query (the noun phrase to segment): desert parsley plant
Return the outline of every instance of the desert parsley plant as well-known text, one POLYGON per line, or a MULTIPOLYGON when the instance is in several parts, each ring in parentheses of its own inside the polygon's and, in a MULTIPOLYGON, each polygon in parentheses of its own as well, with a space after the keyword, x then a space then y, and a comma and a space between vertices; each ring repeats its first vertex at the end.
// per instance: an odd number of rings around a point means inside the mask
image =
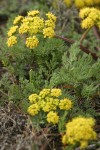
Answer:
MULTIPOLYGON (((35 128, 41 127, 41 125, 52 127, 56 126, 62 137, 62 144, 77 145, 83 148, 87 146, 89 141, 96 138, 96 134, 93 129, 94 123, 95 125, 93 118, 88 118, 80 117, 73 119, 73 116, 79 114, 80 112, 77 113, 77 108, 74 115, 74 105, 71 99, 63 94, 63 91, 73 96, 71 97, 77 98, 77 107, 81 106, 80 111, 85 109, 90 106, 84 107, 83 102, 93 99, 95 96, 99 97, 99 84, 100 60, 95 61, 91 56, 86 54, 81 51, 78 44, 73 44, 69 50, 65 43, 60 39, 55 39, 52 37, 57 37, 55 34, 55 30, 56 16, 51 13, 46 14, 45 18, 41 18, 39 10, 35 10, 28 12, 26 17, 20 16, 16 17, 13 22, 13 26, 8 30, 7 48, 5 52, 6 56, 6 60, 4 54, 3 56, 4 60, 2 62, 7 69, 10 73, 11 84, 12 85, 12 91, 11 96, 20 95, 17 100, 21 100, 21 102, 29 96, 29 100, 28 104, 27 113, 30 115, 35 128), (15 88, 17 84, 18 93, 16 95, 15 88), (88 129, 87 135, 84 136, 86 129, 88 129), (68 119, 72 119, 70 123, 68 119), (66 128, 64 127, 67 122, 66 128), (61 91, 60 87, 63 89, 61 91)), ((94 24, 90 24, 82 27, 87 29, 94 25, 99 25, 94 19, 94 24)), ((85 15, 81 10, 80 16, 85 15)), ((0 86, 5 86, 2 82, 0 86)), ((83 19, 87 19, 84 17, 80 17, 83 19)), ((90 14, 85 17, 90 17, 90 14)), ((88 114, 86 109, 86 115, 88 114)))
POLYGON ((83 149, 87 147, 90 140, 95 140, 96 138, 96 133, 93 128, 95 124, 95 120, 92 118, 87 118, 80 116, 75 118, 74 118, 69 122, 66 124, 66 133, 63 135, 62 140, 62 141, 64 145, 68 144, 69 145, 73 145, 73 149, 78 146, 80 146, 80 149, 83 149))
POLYGON ((29 96, 29 100, 30 104, 27 110, 28 114, 30 115, 34 125, 36 124, 36 127, 40 127, 38 126, 44 125, 44 127, 48 126, 52 128, 52 127, 56 125, 56 129, 57 127, 59 132, 62 136, 62 142, 66 147, 67 148, 72 148, 73 146, 73 149, 78 146, 80 146, 80 149, 86 148, 88 145, 89 141, 97 139, 96 138, 96 133, 93 128, 95 124, 95 120, 93 118, 89 117, 86 118, 81 116, 77 117, 72 119, 72 121, 67 121, 69 120, 68 116, 73 108, 74 106, 72 100, 69 99, 65 97, 63 99, 63 94, 61 89, 55 88, 51 88, 53 89, 45 89, 41 90, 39 94, 34 93, 29 96), (66 123, 66 127, 65 129, 65 125, 66 123))
POLYGON ((81 24, 82 28, 86 29, 90 28, 94 26, 97 26, 100 30, 100 10, 96 8, 90 8, 86 7, 86 8, 81 9, 79 15, 81 19, 83 19, 81 24))
POLYGON ((53 88, 51 89, 45 89, 41 90, 39 94, 37 94, 35 93, 30 95, 29 98, 30 105, 27 110, 28 114, 30 114, 33 118, 34 121, 33 122, 35 121, 35 124, 36 122, 39 127, 39 124, 44 123, 45 125, 49 123, 49 124, 54 125, 56 124, 60 127, 58 127, 61 132, 64 127, 63 128, 63 123, 64 125, 69 111, 72 109, 73 105, 73 104, 72 100, 69 99, 65 97, 63 98, 62 90, 57 88, 53 88), (36 121, 37 119, 37 123, 36 121))
POLYGON ((31 49, 32 49, 38 46, 39 42, 39 41, 38 37, 40 33, 41 34, 45 37, 44 38, 48 37, 49 38, 53 37, 55 34, 54 30, 55 28, 56 16, 51 13, 50 12, 46 14, 47 18, 46 20, 43 18, 41 18, 39 13, 41 13, 37 10, 33 10, 33 11, 28 12, 26 17, 20 16, 16 17, 14 21, 13 22, 13 26, 9 29, 8 34, 8 38, 9 36, 7 43, 8 47, 12 47, 13 45, 17 43, 17 36, 21 35, 25 35, 26 36, 25 41, 26 47, 30 48, 31 49))

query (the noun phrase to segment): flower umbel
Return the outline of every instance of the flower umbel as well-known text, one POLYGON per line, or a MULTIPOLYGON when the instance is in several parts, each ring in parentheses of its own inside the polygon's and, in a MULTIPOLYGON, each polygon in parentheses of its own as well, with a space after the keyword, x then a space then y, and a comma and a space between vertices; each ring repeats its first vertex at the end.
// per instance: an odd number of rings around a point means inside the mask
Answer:
POLYGON ((41 115, 45 116, 45 121, 51 124, 51 123, 54 124, 58 124, 59 126, 60 121, 59 123, 60 117, 61 117, 64 115, 60 116, 60 110, 62 115, 62 113, 64 114, 69 112, 66 111, 68 111, 72 108, 72 104, 71 100, 70 100, 66 98, 62 100, 60 99, 62 95, 62 90, 58 88, 54 88, 50 89, 49 88, 45 88, 39 92, 39 94, 34 93, 29 96, 29 101, 31 105, 28 108, 28 112, 32 117, 32 114, 35 118, 35 113, 37 116, 38 111, 36 111, 36 109, 33 107, 38 107, 39 111, 39 115, 41 116, 41 115))
POLYGON ((30 37, 26 39, 26 46, 30 48, 30 49, 34 48, 38 46, 39 41, 36 36, 32 36, 34 37, 30 37))
POLYGON ((8 38, 7 43, 8 47, 11 47, 17 43, 17 38, 18 37, 12 36, 8 38))
POLYGON ((55 33, 53 28, 51 27, 46 27, 48 28, 44 28, 43 31, 44 38, 49 37, 47 38, 51 38, 54 37, 55 33))
POLYGON ((12 36, 13 33, 15 33, 18 27, 19 26, 12 26, 8 32, 8 36, 12 36))
POLYGON ((40 109, 37 103, 30 105, 28 108, 27 112, 32 116, 33 116, 37 115, 40 109))
POLYGON ((50 89, 42 89, 44 90, 40 91, 39 96, 41 96, 41 98, 45 98, 45 97, 49 96, 50 92, 50 89))
POLYGON ((56 16, 49 12, 45 15, 49 18, 48 19, 53 21, 56 22, 56 18, 57 20, 56 16))
POLYGON ((47 121, 50 123, 57 124, 59 120, 59 117, 56 112, 50 111, 47 115, 47 121))
POLYGON ((100 23, 100 10, 96 8, 84 8, 80 10, 79 16, 83 19, 81 24, 82 28, 83 28, 87 29, 93 27, 91 26, 95 26, 100 27, 99 25, 100 23))
POLYGON ((23 16, 18 16, 14 19, 13 23, 14 25, 20 22, 23 18, 23 16))
POLYGON ((54 88, 52 89, 51 90, 51 96, 58 97, 62 95, 62 93, 61 89, 54 88))
POLYGON ((60 100, 59 106, 60 110, 70 110, 72 108, 72 104, 71 100, 64 98, 66 99, 60 100))
POLYGON ((63 145, 64 144, 70 144, 74 145, 77 141, 80 145, 80 148, 86 148, 88 144, 89 141, 95 139, 96 139, 96 133, 93 129, 93 127, 95 124, 95 122, 93 118, 86 118, 79 116, 81 117, 73 118, 72 121, 66 124, 66 133, 62 138, 63 145))
MULTIPOLYGON (((13 24, 17 26, 12 26, 8 32, 8 36, 12 36, 15 33, 21 36, 17 36, 19 39, 22 35, 24 40, 26 37, 26 41, 25 42, 27 47, 31 49, 37 47, 39 42, 40 41, 36 38, 41 36, 39 35, 41 35, 45 38, 50 38, 54 37, 55 33, 54 29, 55 29, 56 16, 49 12, 46 14, 47 18, 47 20, 43 19, 45 18, 40 17, 40 12, 37 10, 32 10, 27 13, 27 16, 23 17, 24 16, 18 16, 14 19, 13 24), (18 28, 18 32, 17 30, 18 28)), ((13 44, 12 45, 13 47, 13 44)))
POLYGON ((28 14, 28 16, 35 16, 39 14, 39 11, 37 10, 32 10, 34 11, 29 11, 28 14))
POLYGON ((36 94, 31 94, 29 97, 30 103, 36 103, 38 100, 39 96, 36 94))
POLYGON ((19 29, 19 32, 20 34, 27 33, 29 28, 29 26, 25 23, 21 24, 21 25, 19 29))

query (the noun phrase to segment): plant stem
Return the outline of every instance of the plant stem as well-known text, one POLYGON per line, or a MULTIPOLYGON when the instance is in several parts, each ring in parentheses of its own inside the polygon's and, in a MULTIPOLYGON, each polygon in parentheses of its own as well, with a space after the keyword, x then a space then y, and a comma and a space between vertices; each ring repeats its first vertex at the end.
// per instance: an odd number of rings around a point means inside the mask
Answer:
POLYGON ((6 93, 1 90, 0 91, 1 93, 6 96, 9 97, 6 93))
POLYGON ((87 34, 90 30, 92 28, 88 28, 82 35, 80 39, 80 43, 82 44, 83 40, 86 38, 87 34))
MULTIPOLYGON (((97 55, 95 55, 97 54, 92 52, 81 44, 79 45, 81 50, 86 53, 88 54, 92 54, 91 55, 95 61, 96 60, 99 58, 97 55)), ((55 38, 61 39, 66 42, 70 44, 74 44, 75 42, 75 41, 66 37, 67 38, 57 35, 55 35, 55 38)))
POLYGON ((96 26, 94 26, 93 29, 94 34, 97 39, 100 40, 100 34, 96 26))
MULTIPOLYGON (((97 27, 95 26, 94 25, 93 30, 94 34, 96 38, 96 39, 100 41, 100 33, 97 27)), ((100 51, 100 47, 97 47, 97 50, 100 51)))

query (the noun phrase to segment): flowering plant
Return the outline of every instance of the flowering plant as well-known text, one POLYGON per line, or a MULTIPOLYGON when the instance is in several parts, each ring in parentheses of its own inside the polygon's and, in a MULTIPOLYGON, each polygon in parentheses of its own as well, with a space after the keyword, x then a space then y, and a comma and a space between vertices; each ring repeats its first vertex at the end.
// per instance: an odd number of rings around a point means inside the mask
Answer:
POLYGON ((86 148, 88 146, 88 142, 91 140, 96 139, 96 133, 93 129, 93 128, 95 124, 95 120, 92 118, 87 118, 79 116, 80 117, 73 118, 72 121, 68 122, 66 125, 66 133, 63 135, 62 140, 63 144, 67 145, 65 144, 78 145, 76 144, 80 145, 80 149, 86 148))
MULTIPOLYGON (((34 125, 37 125, 34 127, 40 127, 45 126, 52 127, 56 127, 62 137, 63 144, 67 145, 75 145, 75 147, 77 143, 80 148, 83 148, 87 146, 89 141, 96 138, 96 134, 93 129, 93 127, 95 124, 94 120, 90 118, 79 117, 74 119, 69 123, 69 120, 78 114, 83 113, 84 115, 85 110, 90 111, 92 115, 94 112, 90 110, 91 105, 89 100, 93 101, 95 97, 99 96, 99 83, 100 61, 98 56, 86 47, 82 44, 83 39, 85 39, 88 29, 91 29, 93 26, 100 27, 100 19, 99 14, 100 10, 96 8, 83 8, 80 12, 80 18, 83 19, 81 24, 82 28, 87 29, 85 35, 83 34, 80 39, 80 43, 75 43, 75 41, 55 34, 55 30, 56 16, 51 13, 47 13, 45 18, 42 18, 38 10, 29 11, 26 17, 20 16, 16 17, 13 22, 13 26, 9 29, 8 33, 7 48, 4 52, 3 58, 3 62, 4 66, 8 67, 9 72, 11 73, 10 77, 11 81, 8 85, 9 90, 11 95, 10 100, 15 99, 23 101, 22 103, 25 107, 26 100, 28 95, 33 92, 29 97, 27 112, 30 115, 34 125), (65 95, 63 95, 63 90, 74 98, 76 99, 76 106, 74 110, 73 102, 65 95), (69 50, 65 42, 73 44, 69 50), (92 55, 87 55, 81 52, 80 49, 86 53, 92 55), (86 128, 88 131, 86 135, 85 134, 86 128), (61 87, 62 90, 58 88, 53 87, 61 87), (9 46, 10 51, 7 50, 9 46), (67 124, 65 129, 65 123, 67 124)), ((1 86, 3 87, 7 84, 1 82, 1 86)), ((76 4, 79 1, 75 1, 76 4)), ((5 88, 6 92, 8 90, 5 88)))
POLYGON ((35 93, 29 96, 30 106, 29 105, 27 112, 34 118, 35 122, 37 117, 38 119, 38 120, 39 125, 42 121, 44 123, 55 124, 53 125, 58 124, 60 132, 62 130, 63 126, 64 125, 67 118, 67 115, 69 111, 73 106, 72 101, 66 98, 62 98, 62 93, 61 89, 55 88, 52 89, 44 89, 38 94, 35 93))
POLYGON ((38 126, 42 124, 44 124, 45 127, 47 123, 50 126, 58 125, 58 130, 61 134, 62 136, 62 142, 64 145, 68 144, 69 146, 72 145, 75 147, 76 147, 79 145, 81 149, 82 149, 88 146, 88 142, 91 140, 96 139, 96 133, 93 129, 93 128, 95 124, 95 120, 92 118, 87 118, 80 116, 72 119, 72 121, 68 122, 68 119, 67 114, 68 116, 69 109, 70 111, 73 107, 73 102, 70 100, 66 98, 62 98, 62 93, 61 89, 55 88, 51 89, 44 89, 38 94, 35 93, 30 95, 29 97, 30 105, 27 110, 28 114, 30 115, 33 120, 33 125, 35 121, 36 126, 38 126), (68 123, 66 125, 66 130, 65 128, 65 124, 67 121, 68 123), (66 132, 63 135, 62 133, 66 132))
POLYGON ((83 29, 84 28, 87 29, 92 27, 95 26, 97 26, 100 30, 100 10, 96 8, 90 8, 86 7, 86 8, 81 9, 79 14, 80 18, 84 19, 83 20, 81 25, 83 29))
POLYGON ((30 48, 31 49, 32 49, 38 46, 39 42, 38 38, 41 33, 44 37, 44 38, 48 37, 49 38, 53 37, 55 34, 54 30, 55 28, 56 16, 49 12, 46 14, 47 18, 45 21, 45 19, 40 17, 40 12, 37 10, 33 10, 28 12, 26 17, 20 16, 16 17, 13 22, 13 26, 9 29, 8 34, 8 38, 9 36, 7 43, 8 47, 12 47, 13 45, 17 43, 17 36, 25 34, 26 36, 26 47, 30 48))

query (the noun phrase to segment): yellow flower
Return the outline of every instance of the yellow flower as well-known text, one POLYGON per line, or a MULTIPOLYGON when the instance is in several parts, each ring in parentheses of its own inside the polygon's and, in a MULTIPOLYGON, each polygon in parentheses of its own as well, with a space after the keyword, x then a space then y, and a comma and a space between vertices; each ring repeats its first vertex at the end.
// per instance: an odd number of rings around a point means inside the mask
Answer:
POLYGON ((17 37, 13 36, 12 36, 8 38, 7 43, 8 47, 12 47, 13 45, 17 43, 17 37))
POLYGON ((65 3, 67 7, 71 7, 72 5, 72 0, 64 0, 64 4, 65 3))
POLYGON ((29 11, 28 14, 28 16, 35 16, 39 14, 39 11, 37 10, 32 10, 34 11, 29 11))
POLYGON ((38 29, 42 29, 44 26, 44 19, 39 17, 34 17, 33 20, 34 27, 35 26, 39 27, 38 28, 38 29))
POLYGON ((28 29, 30 35, 37 34, 39 31, 38 27, 31 24, 29 27, 29 31, 28 29))
POLYGON ((91 18, 87 18, 83 20, 81 24, 81 26, 83 29, 92 28, 90 27, 94 26, 94 22, 91 18))
POLYGON ((80 149, 83 149, 87 147, 88 146, 88 142, 87 141, 84 141, 80 142, 80 149))
MULTIPOLYGON (((97 23, 100 16, 98 15, 100 15, 100 11, 96 9, 95 11, 91 11, 88 17, 92 19, 94 22, 95 23, 96 21, 97 23)), ((99 21, 100 21, 100 20, 99 19, 99 21)))
POLYGON ((27 33, 29 28, 29 26, 25 23, 21 24, 21 25, 19 29, 19 32, 20 34, 27 33))
POLYGON ((71 122, 70 120, 70 122, 66 124, 66 134, 63 136, 65 136, 64 139, 62 137, 62 141, 64 141, 64 144, 73 144, 73 145, 77 143, 77 141, 80 145, 80 148, 84 148, 87 147, 89 141, 95 139, 96 139, 96 133, 93 129, 93 127, 95 123, 94 119, 92 118, 85 118, 80 116, 80 117, 73 118, 71 122))
POLYGON ((41 28, 42 30, 44 26, 44 19, 42 17, 42 19, 39 17, 35 17, 32 19, 34 20, 30 22, 29 27, 29 33, 32 34, 38 34, 36 33, 40 32, 41 28))
MULTIPOLYGON (((56 16, 51 13, 50 12, 46 14, 46 15, 48 19, 45 22, 45 19, 40 17, 39 15, 39 11, 37 10, 33 10, 28 12, 26 17, 20 16, 18 16, 14 19, 13 24, 15 25, 17 24, 20 26, 15 26, 11 27, 9 31, 8 32, 8 36, 12 36, 17 30, 18 27, 18 34, 25 34, 26 40, 26 46, 30 48, 31 49, 37 47, 39 43, 39 41, 36 37, 35 34, 42 34, 42 35, 45 39, 46 37, 51 38, 55 35, 54 28, 55 28, 56 16), (29 37, 29 38, 27 37, 28 35, 29 37), (21 23, 19 24, 17 23, 21 23)), ((11 47, 11 44, 7 44, 10 45, 11 47)))
POLYGON ((59 105, 59 99, 55 99, 50 96, 50 89, 48 94, 43 92, 39 92, 42 94, 39 94, 43 97, 41 98, 45 98, 41 100, 43 101, 39 101, 43 104, 40 104, 42 108, 42 109, 44 112, 48 112, 52 110, 56 110, 58 105, 59 105))
POLYGON ((70 110, 72 108, 72 104, 71 100, 64 98, 66 99, 60 100, 59 106, 60 110, 70 110))
POLYGON ((92 10, 88 7, 81 9, 79 13, 79 17, 83 19, 87 17, 91 11, 92 10))
POLYGON ((63 135, 62 139, 62 143, 65 145, 66 145, 67 137, 66 135, 67 134, 63 135))
POLYGON ((24 17, 22 21, 23 23, 29 25, 29 23, 33 21, 33 17, 24 17))
POLYGON ((42 109, 44 112, 48 112, 52 110, 51 107, 51 106, 49 102, 45 102, 45 104, 42 109))
POLYGON ((46 20, 45 22, 45 26, 50 27, 54 29, 55 27, 55 22, 54 24, 53 20, 46 20))
POLYGON ((83 19, 84 19, 81 24, 82 28, 88 29, 89 28, 90 28, 95 25, 95 26, 99 27, 100 19, 100 10, 96 8, 84 8, 80 10, 79 16, 83 19))
POLYGON ((44 112, 48 112, 52 110, 56 110, 57 106, 59 102, 59 100, 58 99, 54 99, 50 97, 46 97, 48 98, 45 98, 45 104, 42 108, 44 112))
POLYGON ((38 101, 39 97, 37 94, 31 94, 29 97, 29 99, 30 103, 34 103, 38 101))
POLYGON ((50 89, 43 89, 39 94, 40 97, 43 98, 44 98, 50 95, 50 89))
POLYGON ((84 0, 85 4, 88 6, 92 6, 94 4, 94 0, 84 0))
POLYGON ((49 12, 45 15, 49 18, 48 19, 55 21, 53 22, 56 22, 56 16, 49 12))
POLYGON ((61 89, 54 88, 52 89, 51 90, 51 96, 58 97, 62 95, 62 93, 61 89))
POLYGON ((23 16, 18 16, 14 19, 13 23, 14 25, 20 22, 23 18, 23 16))
POLYGON ((50 111, 47 115, 47 121, 50 123, 57 124, 59 120, 59 117, 56 112, 50 111))
POLYGON ((43 31, 44 38, 49 37, 47 38, 51 38, 54 37, 55 33, 53 28, 51 27, 46 27, 48 28, 44 28, 43 31))
POLYGON ((57 106, 59 105, 59 99, 53 99, 53 104, 57 106))
POLYGON ((30 37, 26 39, 26 46, 31 49, 37 47, 39 43, 39 40, 35 37, 37 36, 32 36, 34 37, 30 37))
POLYGON ((75 4, 77 8, 81 8, 85 6, 84 0, 75 0, 75 4))
POLYGON ((40 109, 37 103, 30 105, 28 108, 27 112, 32 116, 33 116, 37 115, 40 109))
POLYGON ((8 32, 8 36, 12 36, 13 33, 15 33, 18 27, 19 26, 12 26, 8 32))

